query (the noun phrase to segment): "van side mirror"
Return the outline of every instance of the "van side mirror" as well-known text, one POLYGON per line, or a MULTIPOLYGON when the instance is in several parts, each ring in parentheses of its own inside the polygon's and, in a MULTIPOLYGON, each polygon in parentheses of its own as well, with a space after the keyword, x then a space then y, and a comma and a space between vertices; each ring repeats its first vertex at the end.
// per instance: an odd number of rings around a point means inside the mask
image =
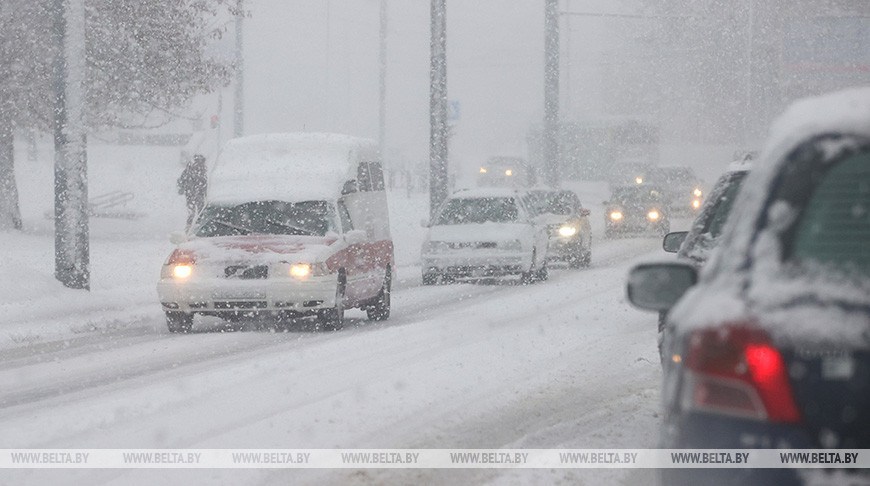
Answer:
POLYGON ((170 243, 177 245, 186 242, 189 238, 185 232, 174 232, 170 234, 170 243))
POLYGON ((663 239, 662 245, 665 252, 673 253, 677 253, 688 235, 688 231, 681 231, 677 232, 673 232, 667 233, 663 239))
POLYGON ((349 180, 344 183, 342 188, 341 195, 345 195, 350 194, 357 192, 357 180, 349 180))
POLYGON ((654 263, 637 265, 630 271, 627 284, 627 298, 635 306, 642 309, 661 312, 670 310, 689 288, 696 284, 698 279, 697 271, 693 266, 680 262, 675 263, 654 263))

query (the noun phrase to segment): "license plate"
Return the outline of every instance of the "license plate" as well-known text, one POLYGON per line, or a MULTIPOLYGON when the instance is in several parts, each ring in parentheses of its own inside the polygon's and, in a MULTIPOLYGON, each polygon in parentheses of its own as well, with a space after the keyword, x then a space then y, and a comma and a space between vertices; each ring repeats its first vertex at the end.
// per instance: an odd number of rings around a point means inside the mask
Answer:
POLYGON ((849 380, 853 377, 855 370, 855 363, 853 358, 848 355, 840 356, 824 357, 821 363, 822 367, 821 371, 823 379, 832 380, 849 380))
POLYGON ((256 291, 242 291, 237 290, 233 291, 217 291, 213 292, 212 297, 213 299, 228 300, 237 299, 235 300, 248 299, 265 299, 266 296, 264 292, 256 291))

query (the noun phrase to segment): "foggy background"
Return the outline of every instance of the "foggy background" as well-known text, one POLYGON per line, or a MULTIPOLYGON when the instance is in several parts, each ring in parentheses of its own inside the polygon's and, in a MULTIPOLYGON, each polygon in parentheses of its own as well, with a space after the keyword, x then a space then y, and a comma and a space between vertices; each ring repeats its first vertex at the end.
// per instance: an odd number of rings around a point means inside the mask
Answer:
MULTIPOLYGON (((632 118, 657 127, 658 145, 650 161, 662 165, 691 165, 709 181, 729 162, 735 150, 759 150, 770 121, 793 99, 870 81, 870 3, 864 1, 652 0, 598 1, 564 0, 560 3, 561 72, 560 77, 560 118, 563 123, 632 118)), ((328 131, 377 138, 379 2, 375 0, 251 0, 245 4, 251 15, 245 22, 245 134, 279 131, 328 131)), ((450 163, 453 173, 472 170, 490 155, 519 155, 536 160, 529 147, 529 132, 543 120, 544 5, 542 1, 477 0, 447 2, 448 98, 460 107, 451 122, 450 163)), ((388 0, 386 158, 388 167, 426 172, 429 153, 429 2, 388 0)), ((231 120, 232 87, 223 90, 223 120, 231 120)), ((221 138, 227 139, 232 128, 223 124, 221 138)))

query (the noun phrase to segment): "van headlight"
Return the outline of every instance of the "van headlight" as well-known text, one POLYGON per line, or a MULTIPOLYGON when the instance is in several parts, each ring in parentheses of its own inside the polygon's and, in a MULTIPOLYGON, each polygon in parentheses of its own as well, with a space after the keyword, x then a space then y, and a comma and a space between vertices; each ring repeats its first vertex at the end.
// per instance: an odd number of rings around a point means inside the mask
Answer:
POLYGON ((316 276, 329 275, 329 270, 325 263, 317 263, 313 264, 305 263, 294 263, 282 262, 284 265, 286 274, 297 279, 303 280, 309 277, 316 276))
POLYGON ((423 253, 437 253, 445 251, 449 249, 449 245, 447 242, 439 241, 428 241, 423 244, 423 253))
POLYGON ((650 220, 657 220, 661 217, 660 213, 656 210, 651 210, 647 215, 650 220))
POLYGON ((700 189, 696 188, 697 189, 694 189, 693 193, 695 197, 700 197, 702 196, 702 192, 700 189))
POLYGON ((185 263, 175 263, 173 264, 166 264, 161 267, 161 279, 167 279, 172 278, 176 280, 184 280, 190 277, 193 272, 193 268, 191 264, 185 263))
POLYGON ((620 211, 614 211, 610 213, 610 218, 613 220, 618 220, 622 219, 623 215, 620 211))
POLYGON ((569 237, 574 236, 577 232, 577 228, 571 225, 562 225, 558 231, 560 236, 565 237, 569 237))

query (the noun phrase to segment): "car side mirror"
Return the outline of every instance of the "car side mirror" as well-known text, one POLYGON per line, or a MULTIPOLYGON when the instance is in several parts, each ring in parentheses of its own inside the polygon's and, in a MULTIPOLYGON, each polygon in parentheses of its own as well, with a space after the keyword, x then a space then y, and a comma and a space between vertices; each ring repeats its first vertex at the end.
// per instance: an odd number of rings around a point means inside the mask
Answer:
POLYGON ((429 219, 425 218, 424 218, 420 220, 420 225, 425 228, 426 228, 430 227, 430 223, 429 219))
POLYGON ((349 245, 361 244, 367 241, 368 237, 366 232, 362 230, 351 230, 344 234, 345 242, 349 245))
POLYGON ((173 244, 178 245, 185 242, 189 240, 188 235, 184 232, 173 232, 170 236, 170 242, 173 244))
POLYGON ((662 246, 665 252, 673 253, 677 253, 688 235, 688 231, 681 231, 677 232, 673 232, 667 233, 663 239, 662 246))
POLYGON ((342 196, 350 194, 357 192, 358 189, 356 180, 349 180, 344 183, 341 193, 342 196))
POLYGON ((679 262, 675 263, 654 263, 637 265, 629 273, 627 285, 627 298, 635 306, 642 309, 661 312, 670 310, 689 288, 696 284, 698 279, 697 270, 689 264, 679 262))

